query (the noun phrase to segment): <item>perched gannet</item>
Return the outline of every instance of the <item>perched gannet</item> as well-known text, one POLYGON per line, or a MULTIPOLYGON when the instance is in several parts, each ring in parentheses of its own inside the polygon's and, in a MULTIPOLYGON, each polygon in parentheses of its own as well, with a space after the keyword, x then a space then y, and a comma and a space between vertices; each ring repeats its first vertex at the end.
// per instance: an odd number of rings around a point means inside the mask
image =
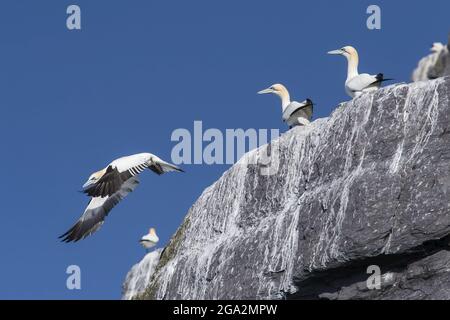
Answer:
POLYGON ((155 246, 159 241, 159 237, 158 237, 154 228, 150 228, 148 234, 144 236, 140 239, 140 244, 147 250, 155 246))
POLYGON ((432 44, 430 51, 433 53, 438 53, 445 49, 445 45, 440 42, 436 42, 432 44))
POLYGON ((335 55, 342 55, 347 58, 348 63, 348 67, 347 78, 345 83, 345 87, 347 94, 353 98, 359 96, 364 92, 376 90, 380 88, 382 82, 384 81, 393 80, 391 79, 384 79, 384 75, 380 73, 376 75, 363 74, 359 74, 358 71, 359 58, 358 53, 355 48, 350 46, 346 46, 340 49, 328 52, 328 54, 335 55))
POLYGON ((143 153, 117 159, 110 163, 106 168, 91 175, 88 180, 83 186, 83 192, 92 197, 84 213, 74 226, 68 231, 60 237, 65 242, 75 242, 85 238, 99 229, 104 222, 105 218, 113 208, 131 192, 136 188, 139 183, 138 175, 148 168, 159 175, 167 172, 176 171, 183 172, 183 170, 172 164, 166 162, 154 155, 149 153, 143 153))
POLYGON ((275 84, 270 87, 266 89, 259 91, 258 94, 275 94, 280 97, 282 103, 283 121, 287 123, 290 128, 299 125, 305 126, 310 124, 313 112, 313 102, 309 99, 306 100, 300 103, 295 101, 290 101, 290 95, 286 87, 281 84, 275 84))

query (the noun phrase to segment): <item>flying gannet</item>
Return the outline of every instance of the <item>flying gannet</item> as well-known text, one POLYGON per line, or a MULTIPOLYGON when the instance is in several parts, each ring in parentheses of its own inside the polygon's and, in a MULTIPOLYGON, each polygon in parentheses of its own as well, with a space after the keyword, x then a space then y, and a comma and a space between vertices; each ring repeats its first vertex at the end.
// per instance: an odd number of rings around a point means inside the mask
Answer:
POLYGON ((387 81, 393 79, 384 79, 384 75, 380 73, 376 75, 364 74, 359 74, 358 71, 359 58, 357 50, 351 46, 346 46, 340 49, 328 52, 328 54, 335 55, 341 55, 347 58, 348 63, 348 67, 347 78, 345 83, 345 87, 347 94, 353 98, 360 96, 364 92, 378 90, 380 87, 382 82, 387 81))
POLYGON ((144 236, 140 239, 140 243, 146 250, 148 253, 148 249, 149 249, 155 246, 159 241, 159 237, 158 237, 154 228, 150 228, 148 234, 144 236))
POLYGON ((83 192, 92 198, 83 214, 73 227, 59 238, 64 242, 75 242, 85 238, 98 230, 102 225, 106 217, 113 208, 131 192, 136 188, 139 183, 138 175, 147 169, 151 170, 159 175, 173 171, 183 172, 183 170, 174 165, 164 161, 152 154, 148 153, 143 153, 120 158, 112 162, 105 168, 91 175, 88 180, 83 186, 83 192))
POLYGON ((287 123, 290 128, 300 125, 304 126, 309 125, 312 117, 313 111, 313 103, 310 99, 306 99, 306 100, 300 103, 295 101, 290 101, 290 95, 287 89, 284 85, 280 84, 275 84, 270 87, 266 89, 259 91, 258 94, 275 94, 280 97, 282 103, 283 121, 287 123))

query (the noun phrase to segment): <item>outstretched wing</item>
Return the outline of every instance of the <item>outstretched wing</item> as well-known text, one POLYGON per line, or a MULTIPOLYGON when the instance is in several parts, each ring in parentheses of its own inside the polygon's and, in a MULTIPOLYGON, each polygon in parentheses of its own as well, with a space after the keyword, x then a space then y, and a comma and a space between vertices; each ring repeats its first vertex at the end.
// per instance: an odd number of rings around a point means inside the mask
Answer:
POLYGON ((84 213, 73 227, 64 234, 59 237, 64 242, 76 242, 87 237, 97 231, 103 224, 106 217, 113 208, 131 192, 133 192, 139 183, 138 177, 132 177, 123 183, 119 190, 111 196, 101 197, 95 197, 91 199, 84 213))
POLYGON ((176 171, 180 172, 184 172, 182 169, 174 165, 164 161, 156 157, 153 157, 150 161, 148 168, 154 172, 159 175, 161 175, 168 172, 176 171))
POLYGON ((144 163, 129 168, 123 172, 119 172, 117 168, 113 168, 110 164, 107 169, 104 175, 94 184, 82 191, 91 197, 106 197, 111 196, 119 190, 126 181, 131 178, 139 174, 147 168, 148 168, 148 164, 144 163))
POLYGON ((124 182, 131 178, 140 174, 146 169, 150 169, 151 170, 159 175, 173 171, 184 171, 176 166, 164 161, 157 157, 152 155, 149 157, 143 157, 140 155, 136 155, 119 159, 109 165, 104 175, 95 183, 84 189, 83 192, 92 197, 102 197, 111 196, 120 189, 124 182))

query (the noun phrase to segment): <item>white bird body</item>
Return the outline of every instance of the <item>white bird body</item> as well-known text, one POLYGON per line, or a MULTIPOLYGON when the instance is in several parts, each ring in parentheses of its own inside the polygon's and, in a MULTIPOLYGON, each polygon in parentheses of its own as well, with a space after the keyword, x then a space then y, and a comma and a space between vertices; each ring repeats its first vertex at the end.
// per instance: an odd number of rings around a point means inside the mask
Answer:
POLYGON ((313 109, 313 104, 311 100, 308 99, 300 103, 295 101, 294 101, 289 104, 285 109, 283 113, 283 121, 287 123, 290 128, 296 126, 301 125, 305 126, 310 124, 310 121, 312 117, 313 109))
POLYGON ((149 233, 141 238, 140 243, 144 248, 149 249, 155 246, 156 246, 159 241, 159 237, 158 237, 154 228, 149 229, 149 233))
POLYGON ((129 169, 146 163, 150 160, 152 156, 155 157, 155 156, 149 153, 139 153, 141 154, 137 154, 129 156, 122 157, 111 162, 110 165, 116 168, 121 172, 125 171, 129 169))
POLYGON ((381 87, 381 83, 391 79, 385 79, 382 73, 375 75, 371 75, 366 73, 362 74, 359 74, 358 69, 359 61, 359 57, 358 53, 356 49, 350 46, 347 46, 340 49, 328 52, 328 54, 337 55, 342 55, 346 58, 348 63, 347 78, 345 82, 345 90, 348 95, 353 98, 361 95, 362 93, 377 90, 381 87))
POLYGON ((289 92, 286 87, 281 84, 275 84, 268 88, 258 92, 258 94, 266 94, 270 93, 275 94, 280 97, 283 115, 283 121, 287 123, 290 128, 300 125, 304 126, 309 125, 312 118, 313 112, 313 102, 309 99, 302 102, 291 101, 289 92))
POLYGON ((153 162, 158 162, 162 164, 168 164, 156 156, 150 153, 142 153, 133 155, 122 157, 111 162, 110 166, 117 168, 119 172, 123 172, 132 168, 135 168, 142 165, 150 164, 153 162))
POLYGON ((381 81, 378 80, 376 75, 362 74, 357 75, 352 78, 346 80, 345 85, 345 89, 347 94, 352 97, 356 97, 360 96, 364 92, 374 91, 379 89, 381 85, 381 81))
POLYGON ((162 160, 158 157, 149 153, 143 153, 120 158, 113 161, 105 168, 91 175, 83 187, 83 192, 90 196, 91 199, 84 213, 72 228, 60 237, 65 242, 78 241, 87 237, 99 229, 102 225, 106 217, 113 208, 131 192, 134 191, 139 183, 138 175, 146 169, 151 170, 159 175, 172 171, 184 171, 176 166, 162 160))
POLYGON ((430 51, 434 53, 439 53, 443 50, 445 49, 445 45, 440 42, 437 42, 433 43, 433 44, 430 50, 430 51))

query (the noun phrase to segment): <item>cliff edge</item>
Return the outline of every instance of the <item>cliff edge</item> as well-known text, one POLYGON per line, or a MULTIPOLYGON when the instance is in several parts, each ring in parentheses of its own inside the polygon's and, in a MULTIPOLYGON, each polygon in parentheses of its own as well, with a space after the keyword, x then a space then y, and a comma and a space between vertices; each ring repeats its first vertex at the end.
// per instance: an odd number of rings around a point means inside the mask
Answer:
MULTIPOLYGON (((339 106, 329 118, 317 120, 307 127, 296 127, 267 145, 248 153, 215 183, 206 189, 189 211, 183 223, 166 248, 149 254, 129 272, 123 287, 123 299, 450 299, 450 77, 427 80, 437 61, 447 61, 449 51, 445 48, 442 52, 423 62, 415 74, 423 76, 416 83, 395 85, 362 96, 339 106), (381 271, 380 289, 370 290, 367 286, 368 269, 381 271), (272 163, 269 175, 266 154, 271 154, 272 163)), ((448 65, 438 62, 439 70, 447 70, 448 65)))

